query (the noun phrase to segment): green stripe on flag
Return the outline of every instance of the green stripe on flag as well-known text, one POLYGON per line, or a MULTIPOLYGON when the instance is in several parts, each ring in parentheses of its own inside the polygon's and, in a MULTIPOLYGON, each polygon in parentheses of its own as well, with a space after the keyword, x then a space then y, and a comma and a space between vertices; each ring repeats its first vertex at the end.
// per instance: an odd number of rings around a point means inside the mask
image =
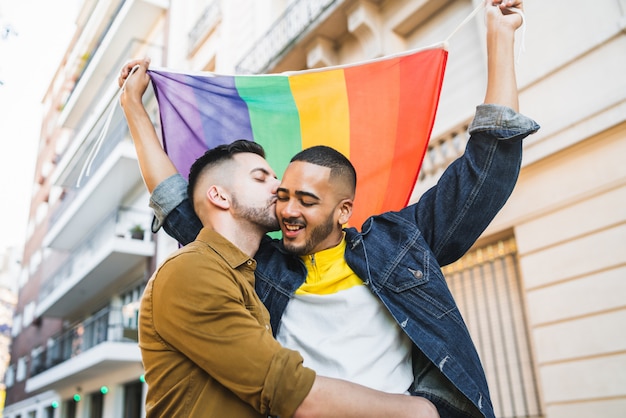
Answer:
POLYGON ((290 160, 294 154, 301 150, 302 146, 299 115, 289 85, 287 76, 235 76, 235 85, 240 96, 248 105, 252 130, 254 137, 254 141, 259 143, 265 148, 268 161, 280 179, 290 160))

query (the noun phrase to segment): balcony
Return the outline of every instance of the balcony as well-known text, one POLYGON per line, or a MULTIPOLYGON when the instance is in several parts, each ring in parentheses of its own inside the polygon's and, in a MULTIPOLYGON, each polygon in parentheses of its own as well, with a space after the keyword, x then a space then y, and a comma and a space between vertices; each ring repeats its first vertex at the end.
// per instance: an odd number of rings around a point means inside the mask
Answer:
MULTIPOLYGON (((98 154, 89 176, 82 178, 80 188, 76 188, 76 184, 67 187, 63 200, 51 216, 49 228, 44 240, 44 246, 62 250, 71 250, 84 238, 85 232, 94 229, 110 211, 120 206, 128 193, 137 188, 141 184, 142 180, 133 146, 130 141, 121 141, 123 135, 119 134, 117 140, 105 141, 103 147, 98 154)), ((74 165, 72 179, 79 179, 78 174, 85 162, 74 165)))
POLYGON ((105 373, 136 368, 138 377, 142 372, 140 352, 137 343, 137 334, 136 319, 124 317, 123 308, 117 308, 106 308, 60 334, 50 339, 47 346, 32 355, 30 377, 25 384, 27 392, 59 389, 87 379, 96 378, 105 373))
POLYGON ((82 235, 89 237, 74 249, 60 268, 44 279, 40 290, 36 316, 40 317, 45 316, 63 318, 67 318, 84 316, 93 307, 118 290, 127 286, 144 272, 146 260, 153 255, 155 249, 151 233, 147 233, 142 237, 133 238, 131 231, 135 225, 141 225, 145 231, 149 231, 150 216, 148 212, 117 208, 101 221, 99 226, 89 233, 83 230, 82 235))
MULTIPOLYGON (((252 74, 258 74, 273 70, 279 60, 288 61, 288 55, 298 55, 300 63, 306 63, 305 52, 302 48, 301 39, 312 31, 316 31, 331 39, 346 31, 345 15, 337 12, 338 6, 344 2, 340 0, 301 0, 293 2, 271 27, 250 49, 236 67, 237 73, 252 74)), ((301 69, 303 65, 293 64, 283 66, 288 70, 301 69)))
MULTIPOLYGON (((164 0, 122 0, 117 7, 112 1, 99 2, 91 13, 79 40, 74 48, 80 56, 74 58, 81 63, 76 65, 79 71, 76 75, 76 83, 67 101, 64 105, 61 117, 61 122, 65 127, 76 129, 85 113, 97 111, 97 107, 93 106, 93 102, 111 95, 103 94, 105 88, 117 88, 115 79, 121 66, 120 57, 120 51, 125 51, 132 54, 137 51, 128 51, 129 40, 133 41, 146 39, 158 24, 168 6, 168 2, 164 0), (100 26, 108 20, 108 25, 101 30, 100 26)), ((135 55, 125 55, 125 59, 135 55)))
POLYGON ((189 33, 188 36, 188 53, 191 54, 195 52, 202 42, 206 40, 210 34, 214 32, 221 19, 222 14, 219 2, 214 0, 207 5, 189 33))

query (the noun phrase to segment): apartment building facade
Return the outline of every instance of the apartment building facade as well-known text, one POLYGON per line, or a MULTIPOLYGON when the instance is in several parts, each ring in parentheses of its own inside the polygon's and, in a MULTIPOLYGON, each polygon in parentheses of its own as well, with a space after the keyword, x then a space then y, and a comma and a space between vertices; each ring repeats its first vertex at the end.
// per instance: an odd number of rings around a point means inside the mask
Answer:
MULTIPOLYGON (((85 0, 76 18, 77 31, 44 99, 45 113, 33 189, 30 221, 12 333, 12 354, 5 381, 7 392, 4 417, 142 417, 145 393, 136 330, 137 305, 144 285, 157 264, 177 246, 161 232, 150 234, 151 216, 132 143, 117 101, 117 74, 124 60, 150 55, 154 66, 225 73, 267 73, 351 63, 437 43, 448 39, 449 58, 435 127, 412 201, 434 184, 447 165, 463 151, 475 106, 482 101, 486 82, 486 61, 483 20, 479 15, 455 31, 481 0, 85 0), (99 148, 99 135, 106 132, 99 148), (141 229, 144 237, 133 237, 141 229)), ((621 162, 626 146, 626 0, 609 0, 600 7, 589 2, 542 2, 526 0, 527 30, 518 32, 518 77, 521 111, 541 123, 541 131, 527 139, 521 177, 509 202, 468 254, 444 271, 484 363, 498 417, 621 417, 626 409, 626 266, 626 166, 621 162)), ((156 103, 150 90, 144 99, 157 129, 159 124, 156 103)))

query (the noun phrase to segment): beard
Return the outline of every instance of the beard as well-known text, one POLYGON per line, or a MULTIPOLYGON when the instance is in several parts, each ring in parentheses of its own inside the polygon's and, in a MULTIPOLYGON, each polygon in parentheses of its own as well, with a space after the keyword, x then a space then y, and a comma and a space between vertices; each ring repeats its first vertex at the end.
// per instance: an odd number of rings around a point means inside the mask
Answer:
POLYGON ((300 256, 312 254, 315 247, 330 235, 335 227, 335 222, 331 216, 329 216, 324 223, 317 226, 312 229, 309 236, 306 239, 304 245, 299 246, 295 244, 283 241, 285 249, 289 252, 300 256))
POLYGON ((276 231, 280 229, 280 227, 276 216, 274 202, 275 204, 275 199, 270 199, 265 206, 261 207, 246 206, 240 203, 236 196, 232 196, 232 204, 233 210, 236 216, 258 226, 266 232, 276 231))

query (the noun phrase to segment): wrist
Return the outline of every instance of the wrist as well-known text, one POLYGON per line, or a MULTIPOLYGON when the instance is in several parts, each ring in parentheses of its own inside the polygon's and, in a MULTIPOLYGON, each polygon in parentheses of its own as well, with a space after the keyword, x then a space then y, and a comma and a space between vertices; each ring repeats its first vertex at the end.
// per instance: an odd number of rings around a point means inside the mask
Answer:
POLYGON ((131 95, 127 92, 123 92, 120 101, 123 108, 129 111, 135 111, 139 110, 144 109, 142 98, 131 95))

